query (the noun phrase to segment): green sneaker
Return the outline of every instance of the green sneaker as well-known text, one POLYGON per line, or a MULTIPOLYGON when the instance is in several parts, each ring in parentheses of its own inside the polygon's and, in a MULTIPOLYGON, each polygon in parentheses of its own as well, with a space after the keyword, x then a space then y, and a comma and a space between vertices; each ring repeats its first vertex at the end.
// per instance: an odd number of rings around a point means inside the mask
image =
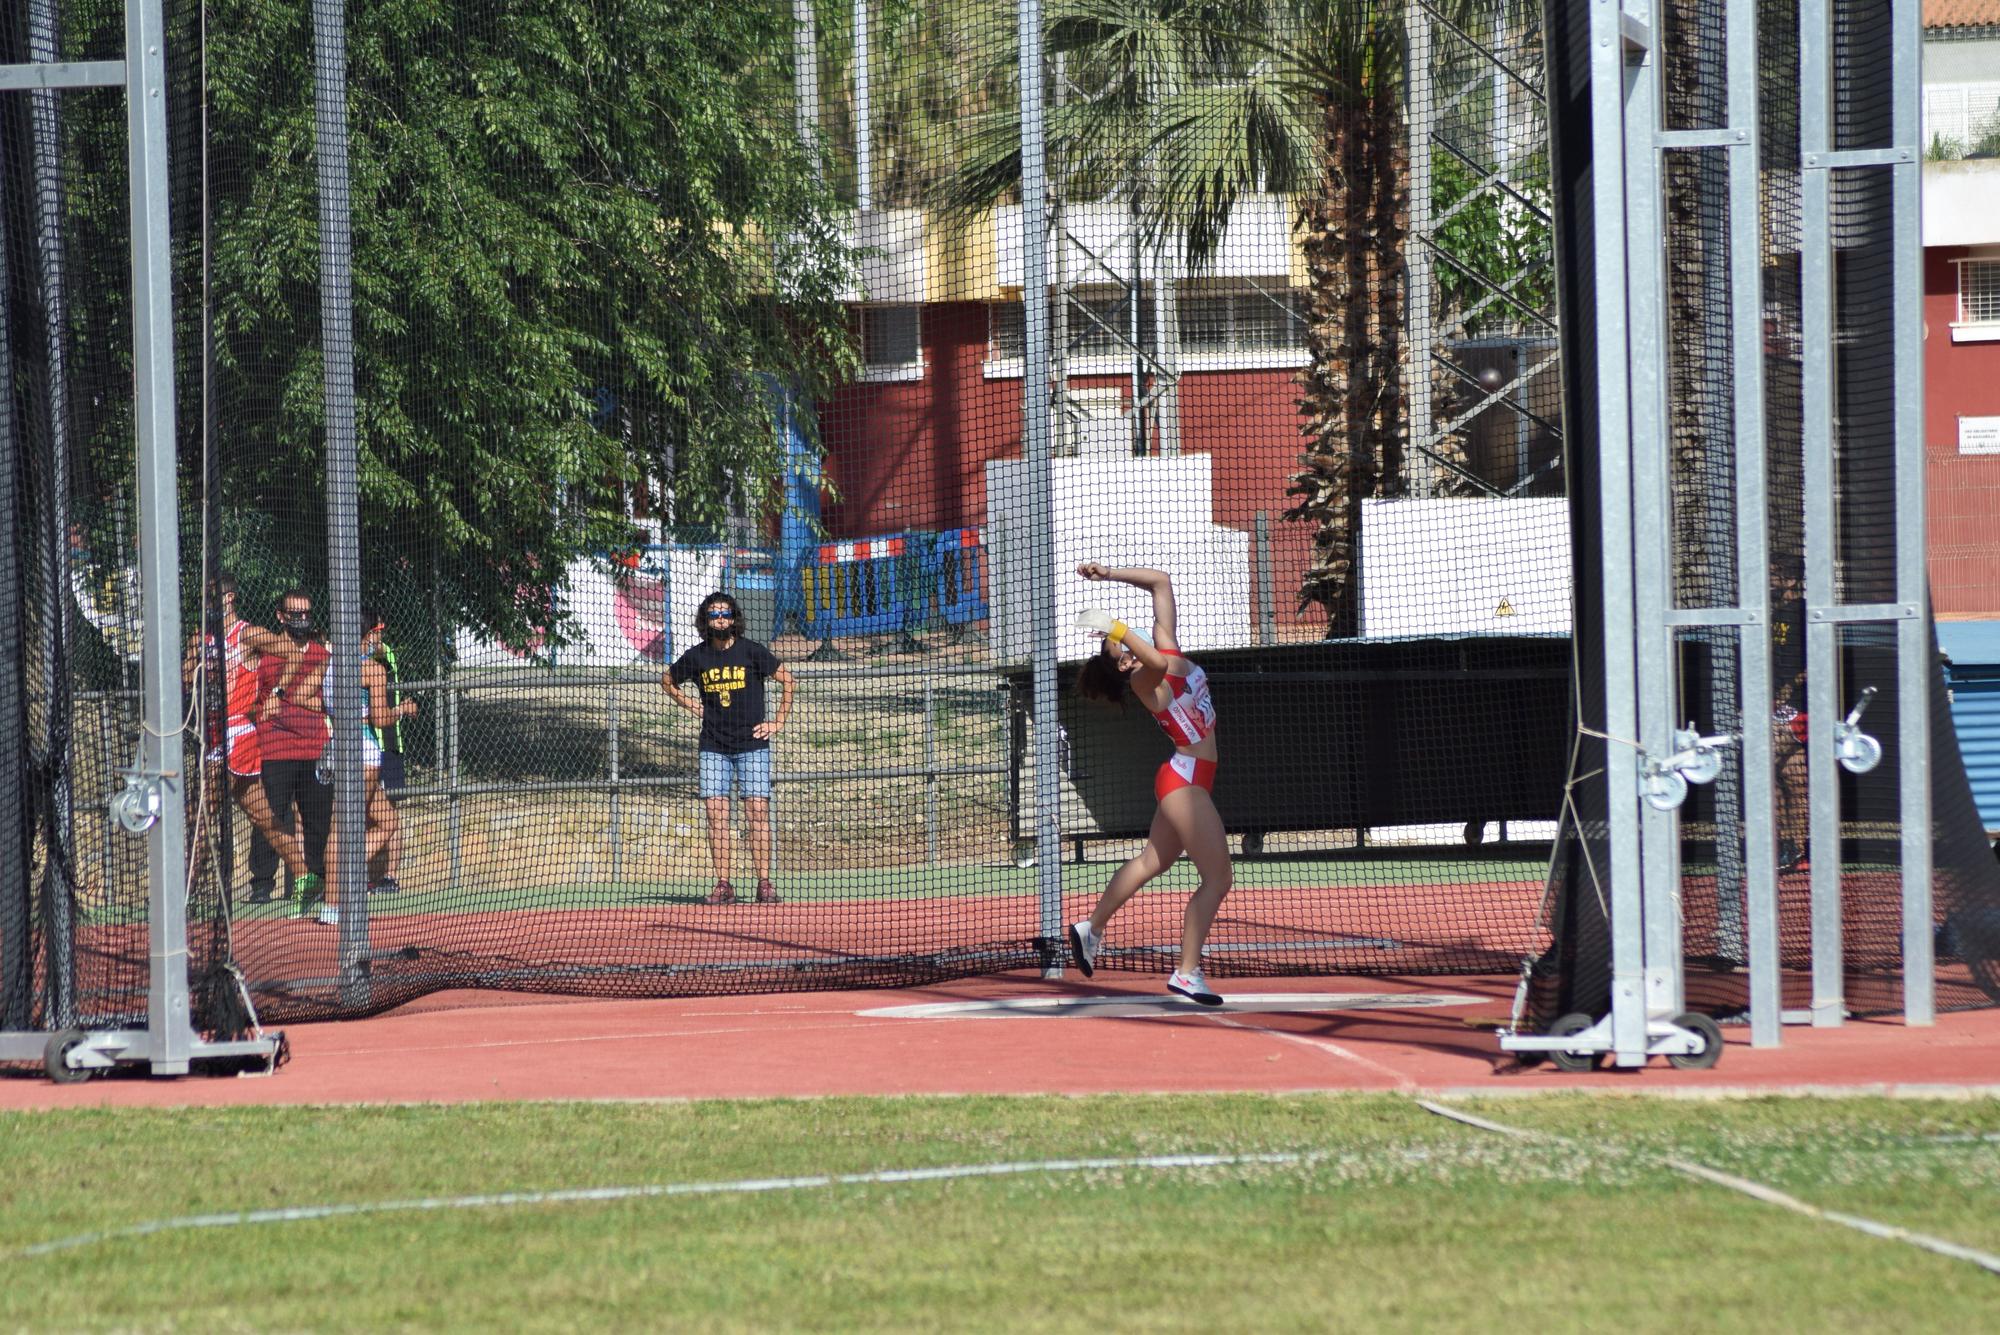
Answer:
POLYGON ((316 874, 308 873, 295 883, 294 898, 294 916, 302 918, 313 917, 324 900, 324 885, 322 877, 316 874))

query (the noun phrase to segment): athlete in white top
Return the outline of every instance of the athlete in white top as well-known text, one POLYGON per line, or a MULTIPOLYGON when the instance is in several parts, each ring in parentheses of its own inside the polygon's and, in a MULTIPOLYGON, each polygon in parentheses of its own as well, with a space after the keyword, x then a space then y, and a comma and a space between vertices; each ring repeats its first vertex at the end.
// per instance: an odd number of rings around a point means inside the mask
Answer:
MULTIPOLYGON (((386 673, 377 657, 384 629, 384 619, 371 607, 361 607, 362 635, 359 652, 365 726, 361 735, 361 755, 364 779, 364 869, 382 855, 399 830, 399 817, 381 786, 382 751, 374 729, 388 727, 417 713, 416 701, 391 702, 386 673)), ((338 927, 345 891, 330 861, 326 901, 319 913, 320 923, 338 927)), ((337 846, 337 827, 328 842, 337 846)))
POLYGON ((1145 848, 1113 875, 1089 919, 1073 924, 1068 932, 1075 962, 1086 977, 1091 976, 1108 922, 1136 891, 1170 867, 1184 851, 1200 871, 1201 882, 1186 906, 1179 966, 1167 983, 1169 990, 1205 1005, 1219 1005, 1223 999, 1210 988, 1201 969, 1202 949, 1220 904, 1233 882, 1225 829, 1211 795, 1217 763, 1216 716, 1205 673, 1180 654, 1177 641, 1175 599, 1169 575, 1159 570, 1112 568, 1090 561, 1077 568, 1085 580, 1123 582, 1149 591, 1153 607, 1152 641, 1097 608, 1083 612, 1078 624, 1104 636, 1103 650, 1085 663, 1076 684, 1079 694, 1116 704, 1128 689, 1154 716, 1177 749, 1154 776, 1157 807, 1145 848))

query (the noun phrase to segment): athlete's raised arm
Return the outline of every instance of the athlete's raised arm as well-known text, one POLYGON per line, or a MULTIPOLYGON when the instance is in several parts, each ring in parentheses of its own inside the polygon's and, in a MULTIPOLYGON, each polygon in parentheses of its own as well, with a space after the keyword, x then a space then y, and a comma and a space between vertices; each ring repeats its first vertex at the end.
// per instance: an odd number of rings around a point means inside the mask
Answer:
POLYGON ((1151 568, 1129 568, 1109 567, 1097 562, 1086 562, 1078 567, 1078 574, 1087 580, 1121 582, 1147 590, 1151 596, 1153 607, 1153 644, 1165 654, 1178 654, 1176 604, 1170 576, 1166 572, 1151 568))

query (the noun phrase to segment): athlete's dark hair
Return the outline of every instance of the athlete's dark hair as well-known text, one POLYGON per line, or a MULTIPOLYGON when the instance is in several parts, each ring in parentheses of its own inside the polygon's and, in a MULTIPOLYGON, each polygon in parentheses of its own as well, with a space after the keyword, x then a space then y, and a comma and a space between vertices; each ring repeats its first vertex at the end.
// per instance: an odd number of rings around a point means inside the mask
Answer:
POLYGON ((1119 670, 1117 662, 1107 654, 1100 652, 1093 655, 1082 664, 1074 688, 1076 694, 1087 699, 1113 704, 1122 703, 1127 687, 1125 674, 1119 670))
POLYGON ((727 606, 731 612, 737 635, 743 636, 745 632, 742 609, 736 598, 728 592, 718 590, 705 597, 697 606, 694 627, 698 636, 705 636, 708 610, 719 604, 727 606))

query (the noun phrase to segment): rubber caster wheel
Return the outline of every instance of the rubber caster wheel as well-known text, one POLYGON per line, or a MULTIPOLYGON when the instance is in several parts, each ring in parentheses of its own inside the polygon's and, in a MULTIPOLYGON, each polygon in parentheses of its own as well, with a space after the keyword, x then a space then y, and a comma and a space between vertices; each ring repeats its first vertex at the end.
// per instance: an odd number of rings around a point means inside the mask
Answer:
POLYGON ((1669 1054, 1668 1059, 1671 1065, 1678 1069, 1695 1070, 1714 1068, 1722 1055, 1723 1041, 1719 1026, 1713 1018, 1703 1013, 1688 1013, 1677 1017, 1674 1022, 1676 1026, 1696 1033, 1703 1041, 1702 1046, 1694 1052, 1669 1054))
MULTIPOLYGON (((1575 1052, 1558 1049, 1547 1054, 1558 1068, 1567 1072, 1584 1072, 1596 1069, 1603 1054, 1595 1052, 1575 1052)), ((1558 1038, 1568 1037, 1583 1033, 1595 1025, 1595 1018, 1585 1013, 1571 1013, 1560 1018, 1551 1026, 1548 1036, 1558 1038)))
POLYGON ((48 1040, 44 1049, 44 1068, 49 1079, 56 1084, 76 1084, 89 1080, 94 1073, 92 1069, 71 1066, 67 1059, 69 1054, 87 1042, 89 1036, 81 1030, 72 1029, 55 1032, 48 1040))
POLYGON ((1464 844, 1471 847, 1479 846, 1483 841, 1486 821, 1468 821, 1464 827, 1462 834, 1464 844))
POLYGON ((1257 857, 1262 855, 1265 845, 1264 835, 1260 832, 1252 832, 1242 835, 1242 855, 1246 857, 1257 857))

